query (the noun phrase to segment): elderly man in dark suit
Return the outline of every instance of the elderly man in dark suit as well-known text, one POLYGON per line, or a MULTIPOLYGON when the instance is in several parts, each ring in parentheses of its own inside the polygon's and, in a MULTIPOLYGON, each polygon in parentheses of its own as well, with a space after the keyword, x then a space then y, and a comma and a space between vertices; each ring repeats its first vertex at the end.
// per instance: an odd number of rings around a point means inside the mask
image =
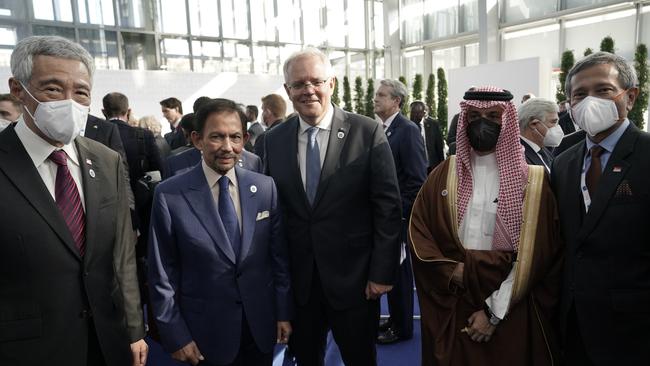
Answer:
POLYGON ((546 171, 550 173, 550 167, 553 159, 553 155, 549 149, 559 146, 564 136, 561 128, 558 124, 558 108, 556 103, 542 98, 530 98, 518 107, 517 113, 520 132, 520 143, 524 146, 526 162, 530 165, 537 165, 545 167, 546 171))
POLYGON ((647 221, 650 204, 650 135, 637 129, 627 118, 639 93, 635 72, 623 57, 604 52, 596 52, 577 62, 567 75, 565 89, 570 101, 572 117, 588 137, 554 159, 552 170, 552 183, 559 207, 562 233, 567 244, 562 295, 561 329, 564 335, 565 361, 567 365, 645 365, 650 359, 650 317, 648 311, 650 307, 650 226, 647 221))
POLYGON ((136 275, 134 234, 129 221, 126 187, 120 155, 101 144, 79 135, 87 117, 94 69, 92 57, 81 46, 63 38, 42 36, 25 38, 16 45, 11 58, 12 77, 9 81, 11 93, 23 102, 25 113, 17 124, 0 133, 0 185, 3 195, 0 201, 0 270, 2 322, 0 333, 0 365, 100 365, 105 366, 145 365, 147 352, 136 275))
POLYGON ((300 365, 323 365, 324 352, 327 330, 331 329, 344 361, 348 365, 376 365, 375 343, 379 318, 379 296, 392 288, 399 260, 399 237, 401 218, 401 205, 395 167, 388 142, 380 124, 366 117, 345 112, 330 103, 335 81, 330 61, 320 50, 309 48, 291 56, 284 64, 285 89, 298 114, 265 133, 265 170, 275 180, 286 220, 293 288, 297 307, 293 321, 294 333, 290 346, 300 365))

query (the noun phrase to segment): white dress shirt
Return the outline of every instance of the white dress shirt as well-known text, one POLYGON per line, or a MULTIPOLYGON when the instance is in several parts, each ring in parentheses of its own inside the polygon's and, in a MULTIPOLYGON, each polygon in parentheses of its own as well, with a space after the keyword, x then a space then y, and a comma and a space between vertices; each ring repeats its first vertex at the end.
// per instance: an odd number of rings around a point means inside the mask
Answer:
MULTIPOLYGON (((239 192, 238 187, 238 182, 234 167, 225 174, 230 180, 229 187, 229 193, 234 205, 239 225, 240 234, 242 230, 242 217, 239 192)), ((219 199, 220 189, 218 181, 223 175, 218 173, 206 164, 204 159, 201 159, 202 168, 211 191, 217 210, 219 206, 219 199)))
MULTIPOLYGON (((459 233, 461 242, 466 249, 477 250, 491 250, 494 230, 496 221, 497 201, 499 190, 499 177, 496 153, 480 156, 471 152, 471 162, 473 182, 473 193, 463 219, 459 233)), ((486 302, 493 314, 502 320, 507 312, 512 292, 513 276, 513 270, 511 270, 507 278, 503 282, 498 290, 493 292, 486 302)))
POLYGON ((522 136, 519 137, 530 146, 533 150, 538 155, 547 171, 548 172, 550 173, 550 168, 546 163, 543 156, 540 154, 541 148, 541 147, 532 141, 522 136))
MULTIPOLYGON (((59 149, 41 138, 41 137, 28 128, 21 115, 15 128, 15 132, 26 150, 49 192, 54 200, 56 200, 55 193, 56 178, 58 167, 54 162, 49 159, 51 153, 59 149)), ((63 146, 60 150, 66 151, 68 168, 77 187, 84 211, 85 211, 85 204, 82 173, 80 168, 78 154, 76 146, 74 142, 63 146)))
MULTIPOLYGON (((329 104, 328 110, 323 118, 316 127, 318 128, 316 138, 319 149, 321 170, 324 162, 327 150, 333 117, 334 108, 329 104)), ((298 158, 302 181, 305 189, 306 189, 306 152, 309 135, 307 131, 312 126, 306 122, 299 116, 298 147, 298 158)))
POLYGON ((384 121, 383 122, 379 116, 377 116, 377 118, 378 122, 382 124, 384 127, 384 131, 388 130, 388 129, 397 115, 400 111, 398 109, 398 111, 390 116, 384 121))

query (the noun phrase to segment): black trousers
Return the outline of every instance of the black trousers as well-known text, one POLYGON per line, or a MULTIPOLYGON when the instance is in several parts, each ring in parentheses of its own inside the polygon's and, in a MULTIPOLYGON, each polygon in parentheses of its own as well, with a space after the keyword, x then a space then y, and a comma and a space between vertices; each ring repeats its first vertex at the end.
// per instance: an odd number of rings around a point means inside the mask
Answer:
POLYGON ((413 315, 414 311, 413 288, 414 281, 411 261, 408 244, 406 247, 406 257, 398 270, 398 275, 393 288, 387 295, 387 299, 391 325, 392 329, 402 338, 411 338, 413 335, 413 315))
POLYGON ((578 322, 575 306, 572 306, 569 312, 567 322, 566 337, 565 344, 564 365, 569 366, 594 366, 594 364, 591 360, 585 348, 578 322))
POLYGON ((297 306, 293 323, 293 333, 291 337, 289 346, 299 366, 323 366, 327 336, 329 328, 339 348, 345 366, 373 366, 377 365, 375 344, 379 317, 379 300, 371 300, 355 307, 343 310, 335 310, 328 302, 323 292, 318 273, 315 269, 312 278, 312 286, 311 293, 308 303, 303 306, 297 306))

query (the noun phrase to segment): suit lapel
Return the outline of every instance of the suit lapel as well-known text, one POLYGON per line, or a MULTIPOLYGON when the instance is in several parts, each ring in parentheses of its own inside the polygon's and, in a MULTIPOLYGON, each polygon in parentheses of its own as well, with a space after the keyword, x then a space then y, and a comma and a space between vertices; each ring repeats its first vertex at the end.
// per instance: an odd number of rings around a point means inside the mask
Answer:
POLYGON ((532 163, 529 164, 534 165, 539 165, 544 166, 544 164, 542 160, 529 144, 522 140, 520 140, 521 144, 524 146, 526 159, 532 163))
POLYGON ((245 259, 251 247, 255 229, 255 222, 257 215, 258 206, 257 195, 257 186, 256 189, 251 175, 245 169, 235 166, 238 183, 242 220, 242 245, 239 260, 240 264, 245 259))
POLYGON ((98 133, 98 129, 99 127, 97 123, 89 121, 86 125, 86 127, 84 131, 84 137, 86 137, 95 141, 98 133))
POLYGON ((107 167, 97 166, 99 161, 94 153, 89 148, 87 142, 84 138, 78 138, 74 140, 77 148, 79 164, 82 175, 82 179, 84 194, 86 222, 86 233, 85 252, 84 257, 85 261, 92 255, 96 241, 96 235, 98 226, 99 192, 102 183, 96 177, 102 176, 95 173, 99 169, 107 169, 107 167), (93 175, 90 174, 90 170, 93 170, 93 175))
POLYGON ((341 151, 347 139, 347 135, 350 129, 349 122, 341 110, 333 106, 332 107, 334 108, 333 119, 331 127, 325 159, 321 173, 317 192, 313 206, 315 208, 322 197, 323 196, 329 182, 329 178, 334 174, 339 164, 341 151), (339 137, 339 132, 342 132, 342 137, 339 137))
POLYGON ((65 221, 60 212, 56 203, 52 197, 24 147, 11 126, 12 130, 2 134, 0 140, 0 170, 4 171, 9 180, 13 182, 15 186, 32 206, 48 224, 75 257, 81 261, 81 258, 65 221))
POLYGON ((236 261, 235 255, 222 222, 219 217, 217 208, 209 186, 208 185, 201 165, 199 164, 190 170, 186 176, 188 180, 188 189, 182 192, 188 202, 191 210, 194 211, 196 217, 203 226, 213 240, 216 245, 227 257, 234 265, 236 261))
POLYGON ((612 197, 621 181, 625 176, 631 165, 625 159, 633 152, 635 143, 638 136, 638 130, 631 123, 616 145, 610 157, 601 177, 595 197, 591 197, 591 205, 585 217, 585 220, 578 234, 578 239, 583 239, 594 229, 601 217, 607 207, 609 201, 612 197), (613 167, 617 167, 617 172, 613 171, 613 167))

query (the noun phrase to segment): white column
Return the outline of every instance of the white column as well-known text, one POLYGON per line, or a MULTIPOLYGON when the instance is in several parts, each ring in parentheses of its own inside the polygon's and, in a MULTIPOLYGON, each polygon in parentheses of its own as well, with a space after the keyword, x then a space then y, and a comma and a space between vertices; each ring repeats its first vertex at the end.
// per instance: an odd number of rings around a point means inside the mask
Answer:
POLYGON ((481 64, 498 62, 500 57, 500 47, 498 7, 497 0, 478 0, 479 31, 479 63, 481 64))

